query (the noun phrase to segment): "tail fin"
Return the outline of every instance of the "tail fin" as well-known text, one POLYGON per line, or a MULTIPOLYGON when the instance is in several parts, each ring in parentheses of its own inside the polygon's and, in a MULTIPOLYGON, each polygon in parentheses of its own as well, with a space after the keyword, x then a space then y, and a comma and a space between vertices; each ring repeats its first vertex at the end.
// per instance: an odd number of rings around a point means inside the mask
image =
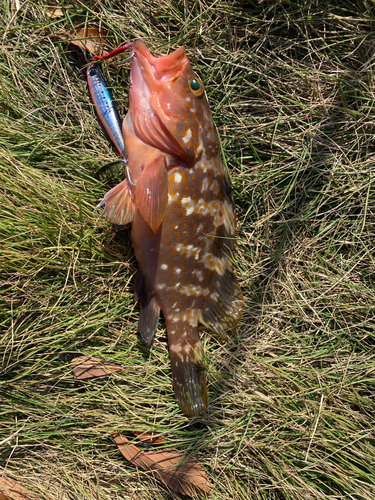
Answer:
POLYGON ((172 369, 173 385, 176 399, 183 413, 190 416, 196 416, 206 410, 208 403, 208 398, 206 386, 206 377, 202 362, 203 349, 200 341, 197 327, 195 327, 193 332, 189 331, 188 335, 175 335, 168 333, 171 364, 172 369))

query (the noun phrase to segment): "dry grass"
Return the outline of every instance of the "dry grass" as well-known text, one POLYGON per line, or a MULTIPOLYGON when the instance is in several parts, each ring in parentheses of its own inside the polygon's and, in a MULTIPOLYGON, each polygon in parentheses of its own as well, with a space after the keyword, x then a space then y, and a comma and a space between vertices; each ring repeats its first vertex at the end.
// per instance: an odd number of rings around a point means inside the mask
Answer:
MULTIPOLYGON (((18 480, 42 499, 146 499, 181 498, 122 460, 112 441, 110 432, 120 429, 126 436, 131 429, 162 432, 166 444, 196 455, 211 479, 214 499, 311 500, 319 499, 372 500, 375 494, 374 377, 375 300, 374 225, 375 203, 374 19, 373 2, 251 2, 245 3, 193 1, 69 2, 61 17, 49 18, 43 1, 3 3, 0 63, 0 224, 1 322, 0 437, 1 472, 18 480), (133 305, 133 279, 136 268, 128 233, 116 235, 92 210, 108 187, 94 177, 96 170, 117 158, 99 127, 90 102, 79 53, 53 36, 85 23, 107 27, 112 47, 140 37, 158 54, 185 43, 189 57, 204 81, 232 180, 238 219, 238 253, 236 264, 247 304, 237 334, 226 343, 204 335, 207 354, 210 408, 198 418, 190 420, 180 413, 172 392, 166 337, 162 326, 149 353, 136 338, 138 311, 133 305), (125 371, 108 378, 74 383, 69 361, 78 354, 93 355, 124 366, 125 371)), ((128 64, 103 64, 103 70, 116 95, 122 116, 126 112, 128 89, 128 64)))

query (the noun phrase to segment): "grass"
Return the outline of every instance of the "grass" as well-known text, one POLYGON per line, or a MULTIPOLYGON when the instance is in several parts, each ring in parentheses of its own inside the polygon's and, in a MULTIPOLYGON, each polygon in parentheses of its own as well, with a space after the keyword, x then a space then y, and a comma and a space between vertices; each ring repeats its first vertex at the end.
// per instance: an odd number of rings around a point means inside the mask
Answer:
MULTIPOLYGON (((110 434, 117 429, 130 438, 129 430, 162 432, 166 446, 176 447, 198 458, 214 486, 213 499, 311 500, 319 499, 372 500, 375 494, 374 394, 375 390, 375 298, 374 217, 375 211, 374 14, 373 1, 222 2, 190 1, 70 2, 58 17, 48 17, 48 2, 3 2, 1 9, 0 98, 0 278, 1 370, 0 387, 0 472, 19 481, 41 499, 181 498, 120 458, 110 434), (203 78, 231 176, 238 217, 237 269, 246 303, 236 335, 225 341, 203 334, 207 355, 210 406, 207 412, 191 421, 180 413, 173 396, 165 331, 162 325, 149 353, 137 337, 138 310, 133 304, 135 263, 128 231, 118 235, 92 210, 109 186, 95 178, 97 169, 118 158, 98 125, 89 97, 79 53, 54 36, 85 24, 108 28, 112 48, 140 37, 158 55, 184 43, 193 65, 203 78), (70 367, 71 358, 85 353, 122 365, 125 370, 105 379, 74 382, 70 367)), ((128 66, 119 60, 101 66, 116 95, 122 117, 127 110, 128 66)))

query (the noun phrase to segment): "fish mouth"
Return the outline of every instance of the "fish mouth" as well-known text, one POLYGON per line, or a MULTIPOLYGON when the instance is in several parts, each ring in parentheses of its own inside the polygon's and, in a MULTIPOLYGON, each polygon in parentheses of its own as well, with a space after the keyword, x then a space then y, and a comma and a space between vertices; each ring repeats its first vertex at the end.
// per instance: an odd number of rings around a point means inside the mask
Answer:
POLYGON ((136 40, 134 47, 134 58, 133 65, 139 64, 142 69, 143 77, 148 80, 147 76, 151 77, 155 80, 177 79, 180 76, 188 60, 185 54, 184 46, 181 46, 176 50, 170 54, 158 57, 154 57, 147 48, 145 44, 142 40, 136 40))

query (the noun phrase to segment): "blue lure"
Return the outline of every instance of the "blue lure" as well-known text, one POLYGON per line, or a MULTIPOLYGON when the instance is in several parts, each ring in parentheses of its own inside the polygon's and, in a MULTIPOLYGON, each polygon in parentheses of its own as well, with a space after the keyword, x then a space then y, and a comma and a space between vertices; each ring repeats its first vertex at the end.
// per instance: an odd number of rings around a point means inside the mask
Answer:
POLYGON ((122 158, 125 158, 125 152, 122 131, 122 124, 116 107, 104 78, 99 69, 96 65, 90 64, 87 68, 87 80, 91 98, 99 118, 104 128, 112 142, 118 151, 122 158))

